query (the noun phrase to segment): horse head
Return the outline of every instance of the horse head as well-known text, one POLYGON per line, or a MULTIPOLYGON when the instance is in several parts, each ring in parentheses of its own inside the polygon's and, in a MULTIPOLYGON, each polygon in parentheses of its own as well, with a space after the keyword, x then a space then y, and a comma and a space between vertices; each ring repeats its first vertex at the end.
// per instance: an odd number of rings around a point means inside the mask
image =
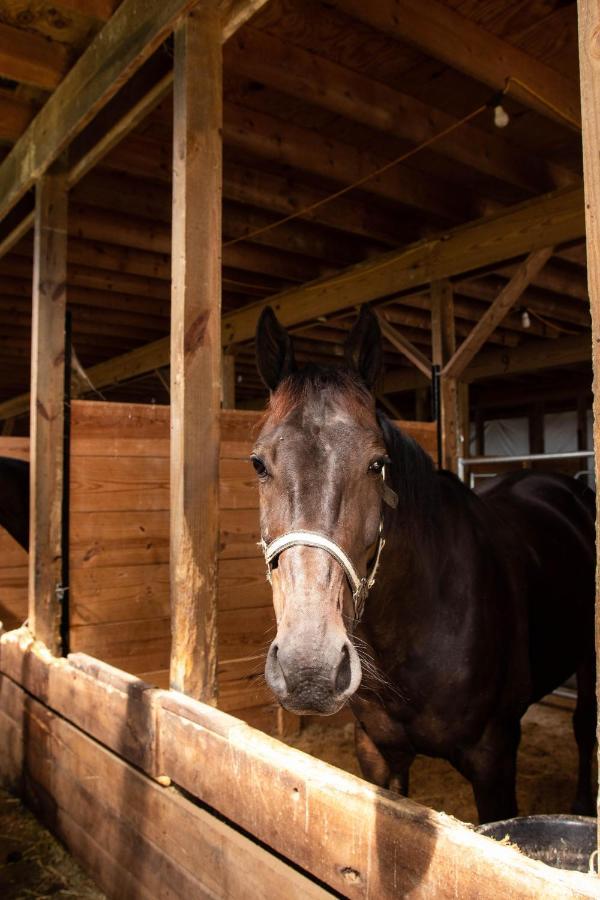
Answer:
POLYGON ((387 453, 371 390, 380 373, 383 357, 379 324, 374 314, 364 307, 345 344, 346 366, 335 370, 312 366, 296 369, 292 340, 269 307, 260 318, 256 339, 258 369, 272 395, 251 457, 259 483, 261 536, 272 587, 278 630, 266 657, 265 679, 282 705, 293 712, 329 715, 339 710, 358 688, 362 677, 360 660, 352 638, 378 564, 382 545, 383 504, 395 496, 385 481, 387 453))

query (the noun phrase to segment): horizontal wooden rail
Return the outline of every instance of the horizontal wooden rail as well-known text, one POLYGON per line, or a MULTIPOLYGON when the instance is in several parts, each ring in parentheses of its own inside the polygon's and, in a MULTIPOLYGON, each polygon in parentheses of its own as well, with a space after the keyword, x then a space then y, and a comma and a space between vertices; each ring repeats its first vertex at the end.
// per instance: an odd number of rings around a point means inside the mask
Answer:
MULTIPOLYGON (((455 276, 485 265, 491 265, 554 244, 560 244, 583 236, 585 232, 582 188, 572 188, 540 197, 511 208, 496 216, 480 219, 436 237, 361 263, 335 275, 274 295, 268 299, 225 314, 222 321, 222 342, 224 347, 252 339, 259 315, 266 305, 272 305, 284 325, 294 325, 365 302, 429 284, 433 280, 455 276)), ((170 344, 166 337, 95 366, 87 372, 96 389, 125 380, 170 364, 170 344)), ((0 420, 21 414, 29 408, 29 396, 24 394, 0 404, 0 420)), ((552 354, 560 355, 561 340, 537 342, 548 347, 546 353, 550 367, 552 354)), ((494 364, 499 375, 503 372, 502 359, 494 364)), ((468 368, 464 376, 471 381, 468 368)))
MULTIPOLYGON (((600 897, 600 881, 594 877, 554 869, 528 859, 514 849, 474 833, 470 827, 384 790, 276 741, 225 713, 174 692, 163 692, 89 657, 77 655, 66 660, 55 659, 33 641, 25 628, 3 635, 0 641, 0 674, 29 693, 44 709, 61 716, 67 727, 69 723, 163 783, 173 782, 292 862, 348 898, 395 898, 408 893, 415 897, 495 899, 501 896, 559 899, 600 897)), ((99 761, 94 761, 86 777, 73 772, 68 790, 85 790, 96 798, 106 783, 99 761)), ((0 715, 8 718, 18 699, 0 678, 0 715)), ((122 782, 119 808, 123 825, 131 823, 127 792, 122 782)), ((58 754, 56 766, 66 766, 64 755, 58 754)), ((49 793, 59 789, 52 780, 49 793)), ((7 764, 0 755, 0 770, 7 764)))

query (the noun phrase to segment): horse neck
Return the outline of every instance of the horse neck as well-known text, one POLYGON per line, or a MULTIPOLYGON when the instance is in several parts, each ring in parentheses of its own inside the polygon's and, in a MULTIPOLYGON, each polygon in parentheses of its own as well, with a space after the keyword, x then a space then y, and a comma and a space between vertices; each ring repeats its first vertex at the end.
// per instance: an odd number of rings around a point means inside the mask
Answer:
POLYGON ((384 522, 386 544, 377 583, 368 601, 365 625, 379 635, 384 643, 391 635, 390 623, 397 619, 405 630, 412 620, 416 624, 434 612, 439 574, 436 564, 441 550, 441 536, 442 508, 439 477, 425 452, 417 445, 397 436, 389 423, 384 423, 383 428, 389 455, 392 462, 390 467, 391 485, 400 500, 395 511, 386 507, 384 522))

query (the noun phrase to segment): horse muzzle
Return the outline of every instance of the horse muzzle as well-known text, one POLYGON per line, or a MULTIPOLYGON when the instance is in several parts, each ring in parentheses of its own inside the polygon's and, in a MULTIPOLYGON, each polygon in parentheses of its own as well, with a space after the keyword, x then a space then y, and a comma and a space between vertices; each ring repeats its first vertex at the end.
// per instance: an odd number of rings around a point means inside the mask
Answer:
POLYGON ((353 645, 345 635, 337 640, 330 639, 325 646, 306 649, 294 645, 292 634, 288 634, 283 639, 278 635, 268 651, 265 669, 266 682, 283 707, 296 714, 331 715, 340 710, 358 688, 362 675, 360 661, 353 645))

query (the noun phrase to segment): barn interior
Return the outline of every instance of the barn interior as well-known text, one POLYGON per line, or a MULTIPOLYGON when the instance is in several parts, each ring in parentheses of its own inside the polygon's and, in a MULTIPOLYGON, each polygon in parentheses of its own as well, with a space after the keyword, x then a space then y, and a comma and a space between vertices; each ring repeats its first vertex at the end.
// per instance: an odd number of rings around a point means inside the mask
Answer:
MULTIPOLYGON (((347 715, 326 726, 299 722, 274 706, 261 674, 261 662, 274 621, 259 551, 256 491, 249 463, 250 435, 269 396, 256 371, 253 332, 259 310, 270 303, 293 334, 298 362, 338 365, 359 305, 367 301, 379 316, 385 347, 385 372, 376 399, 437 457, 433 366, 441 370, 439 414, 442 424, 441 464, 456 471, 461 457, 591 451, 592 363, 583 194, 577 7, 573 0, 430 0, 426 5, 412 0, 269 0, 223 42, 222 232, 196 236, 222 248, 221 534, 218 630, 219 708, 355 772, 347 715)), ((68 622, 64 649, 90 654, 160 687, 167 687, 172 650, 169 573, 169 440, 172 229, 181 210, 173 203, 174 43, 171 35, 73 136, 60 160, 68 187, 66 300, 72 350, 69 409, 71 434, 68 622)), ((8 180, 16 147, 23 157, 32 123, 120 5, 119 0, 5 0, 0 5, 0 319, 0 453, 28 459, 36 192, 30 183, 15 202, 8 180)), ((564 812, 575 776, 569 700, 562 697, 535 711, 526 730, 530 791, 522 793, 526 812, 564 812)), ((28 555, 4 532, 0 536, 0 619, 9 631, 27 618, 28 555)), ((473 822, 475 815, 460 779, 448 789, 448 769, 432 760, 415 777, 417 800, 473 822)), ((541 461, 542 466, 574 473, 593 468, 588 457, 541 461)), ((498 473, 510 464, 494 462, 477 471, 498 473)))

